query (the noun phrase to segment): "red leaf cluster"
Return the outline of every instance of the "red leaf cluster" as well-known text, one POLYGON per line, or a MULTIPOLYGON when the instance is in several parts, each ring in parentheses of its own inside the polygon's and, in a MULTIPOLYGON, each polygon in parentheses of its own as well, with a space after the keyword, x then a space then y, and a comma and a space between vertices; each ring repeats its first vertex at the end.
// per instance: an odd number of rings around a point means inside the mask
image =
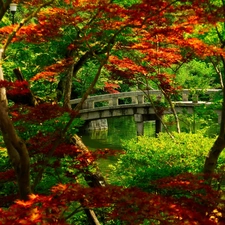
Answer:
POLYGON ((26 201, 19 201, 21 200, 16 201, 16 204, 12 205, 9 210, 0 209, 0 224, 4 224, 7 225, 11 224, 15 224, 16 220, 16 224, 20 224, 35 225, 40 223, 43 224, 68 224, 62 219, 60 219, 60 213, 62 213, 62 210, 66 208, 64 202, 60 202, 59 199, 55 199, 51 196, 45 196, 31 195, 29 200, 25 202, 26 201))
MULTIPOLYGON (((73 206, 72 202, 78 202, 85 208, 93 209, 94 208, 105 208, 111 207, 107 217, 110 220, 121 220, 125 224, 143 224, 147 219, 153 224, 175 224, 179 225, 186 224, 213 225, 217 224, 215 218, 220 219, 216 213, 215 208, 220 212, 224 212, 215 205, 205 204, 200 200, 209 198, 208 204, 214 199, 210 198, 214 196, 217 200, 217 193, 213 191, 212 193, 208 192, 209 188, 205 185, 203 188, 201 180, 195 179, 193 175, 193 180, 185 179, 185 176, 190 179, 189 175, 183 175, 182 178, 171 178, 169 182, 180 183, 181 179, 183 183, 189 183, 190 188, 194 184, 197 192, 195 194, 194 198, 190 196, 185 196, 185 192, 181 193, 181 197, 161 195, 152 193, 148 193, 134 187, 128 188, 123 188, 109 185, 104 187, 100 187, 92 188, 84 187, 78 184, 60 184, 52 188, 52 196, 31 195, 29 201, 18 201, 7 210, 0 210, 0 223, 9 224, 14 220, 16 220, 18 224, 26 219, 28 224, 42 223, 43 224, 66 224, 66 219, 61 215, 66 211, 74 210, 69 206, 73 206)), ((165 187, 159 185, 163 183, 163 178, 159 183, 158 189, 162 188, 165 193, 165 187)), ((169 189, 173 190, 173 186, 169 185, 169 189)))
POLYGON ((175 82, 174 81, 175 76, 168 74, 164 73, 161 73, 151 78, 156 81, 156 84, 158 81, 159 85, 158 83, 159 86, 168 96, 172 94, 177 94, 177 92, 180 88, 180 86, 177 86, 175 82))
POLYGON ((118 89, 117 91, 116 89, 120 87, 118 84, 105 82, 104 90, 109 93, 119 93, 118 89))
POLYGON ((35 81, 40 79, 53 80, 54 76, 55 76, 64 71, 72 64, 73 60, 74 59, 68 58, 66 59, 64 59, 56 63, 46 67, 42 70, 44 71, 37 74, 33 77, 32 76, 31 81, 35 81))
POLYGON ((16 176, 15 178, 15 173, 14 169, 12 169, 2 172, 0 172, 0 181, 4 183, 4 182, 8 181, 12 181, 15 180, 16 176))
POLYGON ((140 65, 138 65, 132 60, 128 58, 119 59, 118 57, 114 56, 110 56, 109 60, 110 64, 114 65, 115 67, 120 68, 120 70, 130 71, 133 74, 138 74, 136 73, 143 74, 144 74, 144 75, 148 73, 147 69, 144 67, 140 65))
MULTIPOLYGON (((53 148, 54 144, 59 137, 58 136, 58 135, 49 134, 45 135, 41 133, 38 133, 36 136, 31 138, 27 143, 27 145, 29 152, 30 155, 33 156, 37 154, 48 154, 53 148), (52 137, 52 138, 49 137, 53 136, 52 137)), ((57 157, 62 158, 66 155, 71 155, 69 156, 73 157, 77 156, 80 152, 80 150, 75 146, 72 144, 62 143, 58 145, 53 154, 53 156, 57 157)))
POLYGON ((73 26, 78 24, 78 23, 82 21, 80 17, 76 15, 73 14, 75 14, 77 9, 75 8, 71 8, 70 10, 63 8, 52 7, 42 11, 38 13, 38 23, 36 24, 30 24, 21 28, 18 33, 18 35, 14 41, 24 41, 33 43, 37 43, 49 41, 51 39, 56 39, 57 37, 61 37, 63 34, 63 29, 61 29, 65 26, 68 26, 68 24, 73 26))
POLYGON ((6 36, 10 34, 10 32, 11 34, 14 28, 13 26, 2 26, 4 27, 0 27, 0 41, 4 40, 6 36))
POLYGON ((124 154, 125 152, 121 150, 111 149, 106 148, 104 149, 98 149, 94 151, 92 151, 92 156, 93 156, 95 160, 102 158, 107 158, 111 156, 115 156, 119 154, 124 154))
POLYGON ((12 97, 17 96, 21 96, 31 94, 30 91, 29 87, 29 83, 26 81, 20 81, 10 82, 5 80, 1 80, 0 83, 0 88, 1 88, 5 87, 7 90, 7 95, 12 97))
POLYGON ((39 124, 47 120, 48 120, 62 116, 65 112, 72 113, 73 116, 75 116, 79 113, 75 113, 67 108, 61 107, 61 106, 57 104, 47 103, 42 103, 44 104, 40 104, 34 107, 25 107, 21 109, 20 107, 16 106, 10 109, 13 111, 13 120, 16 121, 22 120, 26 122, 38 123, 39 124))

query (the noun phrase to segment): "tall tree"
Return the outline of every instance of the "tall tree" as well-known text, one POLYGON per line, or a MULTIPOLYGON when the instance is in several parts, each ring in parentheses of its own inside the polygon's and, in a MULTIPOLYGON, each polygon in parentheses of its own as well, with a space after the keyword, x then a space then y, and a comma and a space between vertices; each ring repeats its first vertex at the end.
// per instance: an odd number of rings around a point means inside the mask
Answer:
MULTIPOLYGON (((223 91, 223 98, 221 116, 220 132, 215 142, 210 150, 208 155, 206 158, 204 166, 204 171, 206 175, 211 176, 211 175, 215 170, 219 156, 225 147, 225 92, 224 88, 225 70, 225 58, 224 54, 220 54, 213 57, 210 57, 210 61, 211 61, 217 73, 220 78, 221 87, 223 91)), ((222 19, 222 21, 215 24, 215 25, 211 31, 208 35, 204 37, 208 42, 213 43, 217 46, 224 50, 225 46, 225 37, 224 39, 225 28, 224 30, 225 24, 224 20, 225 18, 225 3, 223 0, 221 0, 216 1, 208 1, 207 3, 207 7, 210 13, 214 13, 217 6, 220 6, 224 9, 220 11, 220 15, 222 19)))

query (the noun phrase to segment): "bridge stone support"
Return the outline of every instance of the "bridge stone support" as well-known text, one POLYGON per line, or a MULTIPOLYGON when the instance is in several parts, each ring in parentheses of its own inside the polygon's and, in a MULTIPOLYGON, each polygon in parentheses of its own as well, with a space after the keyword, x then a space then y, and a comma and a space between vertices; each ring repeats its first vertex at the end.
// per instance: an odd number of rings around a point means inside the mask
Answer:
POLYGON ((137 100, 138 104, 144 104, 144 97, 143 93, 138 93, 137 96, 137 100))
POLYGON ((218 122, 220 125, 222 118, 222 114, 220 110, 216 110, 216 112, 218 116, 218 122))
POLYGON ((134 114, 134 118, 136 125, 137 132, 137 136, 143 136, 144 134, 144 119, 142 114, 134 114))
POLYGON ((186 92, 182 93, 182 101, 188 101, 188 93, 184 93, 186 92))
POLYGON ((162 130, 162 124, 160 120, 156 115, 152 114, 134 114, 134 120, 136 124, 137 136, 141 136, 144 135, 144 122, 147 121, 155 121, 155 134, 156 138, 157 136, 162 130))
POLYGON ((90 109, 94 109, 94 100, 89 100, 88 103, 88 108, 90 109))
POLYGON ((108 130, 108 124, 107 119, 98 119, 96 120, 92 120, 89 122, 88 123, 86 127, 87 130, 108 130))
POLYGON ((131 98, 132 102, 132 104, 138 104, 138 100, 136 96, 132 96, 131 98))
POLYGON ((161 121, 157 118, 155 124, 155 135, 157 136, 162 130, 162 125, 161 121))

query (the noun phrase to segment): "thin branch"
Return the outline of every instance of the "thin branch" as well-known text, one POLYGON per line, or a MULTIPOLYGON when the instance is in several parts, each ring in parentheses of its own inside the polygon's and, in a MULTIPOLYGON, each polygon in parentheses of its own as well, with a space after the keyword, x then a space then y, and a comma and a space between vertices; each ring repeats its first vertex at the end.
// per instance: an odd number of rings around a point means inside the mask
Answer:
POLYGON ((221 43, 221 48, 224 48, 225 44, 225 40, 224 42, 222 34, 219 32, 217 25, 215 28, 219 39, 221 43))
POLYGON ((72 85, 72 81, 74 70, 74 61, 70 67, 69 66, 68 72, 66 78, 65 86, 64 91, 64 99, 63 106, 69 109, 71 109, 70 101, 71 95, 72 85))
POLYGON ((223 77, 223 76, 220 69, 218 67, 215 63, 215 61, 214 63, 212 59, 210 56, 210 60, 216 72, 219 76, 222 89, 224 88, 223 77))
POLYGON ((157 117, 163 125, 163 126, 170 137, 170 138, 174 140, 175 139, 174 137, 169 130, 167 126, 164 122, 162 118, 163 117, 159 115, 158 112, 158 111, 151 96, 149 92, 149 91, 148 89, 146 93, 146 90, 140 90, 143 92, 150 102, 152 107, 153 107, 153 109, 157 117))
MULTIPOLYGON (((223 36, 219 31, 217 26, 215 26, 216 32, 220 41, 221 45, 221 48, 224 48, 225 46, 225 39, 224 41, 223 36)), ((210 9, 211 15, 213 13, 212 8, 209 1, 206 3, 208 3, 209 11, 210 9)), ((225 5, 225 1, 223 0, 222 1, 224 7, 225 5)), ((225 15, 225 8, 224 10, 224 17, 225 15)))
MULTIPOLYGON (((69 215, 65 217, 65 220, 68 220, 69 219, 77 213, 83 210, 83 207, 79 206, 77 208, 72 211, 69 215)), ((65 210, 60 217, 61 218, 63 218, 64 214, 65 214, 66 210, 65 210)))

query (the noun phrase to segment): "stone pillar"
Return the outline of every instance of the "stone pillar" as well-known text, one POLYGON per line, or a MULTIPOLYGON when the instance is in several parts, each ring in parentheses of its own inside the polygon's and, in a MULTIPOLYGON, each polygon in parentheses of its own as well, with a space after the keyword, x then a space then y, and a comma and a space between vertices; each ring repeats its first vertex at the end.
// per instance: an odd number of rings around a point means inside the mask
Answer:
POLYGON ((132 104, 138 104, 138 101, 137 96, 133 96, 131 97, 132 101, 132 104))
POLYGON ((141 114, 134 114, 134 118, 136 125, 137 132, 137 136, 141 136, 144 135, 144 124, 143 115, 141 114))
POLYGON ((93 120, 88 123, 87 131, 88 130, 108 130, 108 124, 107 119, 96 119, 98 120, 93 120))
POLYGON ((188 94, 186 93, 182 93, 182 101, 188 101, 188 94))
POLYGON ((114 106, 118 106, 118 98, 117 97, 113 97, 112 102, 113 107, 114 106))
POLYGON ((155 126, 155 134, 156 138, 157 136, 162 130, 162 124, 160 120, 158 119, 156 119, 155 126))
POLYGON ((192 97, 192 102, 194 103, 198 103, 198 95, 196 94, 195 93, 192 97))
POLYGON ((144 102, 144 94, 142 93, 138 93, 137 99, 138 103, 139 104, 143 104, 144 102))
POLYGON ((88 109, 94 109, 95 108, 95 104, 94 106, 95 102, 92 100, 87 99, 88 109))
POLYGON ((118 97, 114 96, 116 97, 112 97, 112 99, 109 99, 108 102, 109 106, 108 104, 109 108, 111 106, 118 106, 118 97))
POLYGON ((218 116, 218 123, 220 124, 222 120, 222 114, 220 110, 216 110, 216 112, 218 116))

